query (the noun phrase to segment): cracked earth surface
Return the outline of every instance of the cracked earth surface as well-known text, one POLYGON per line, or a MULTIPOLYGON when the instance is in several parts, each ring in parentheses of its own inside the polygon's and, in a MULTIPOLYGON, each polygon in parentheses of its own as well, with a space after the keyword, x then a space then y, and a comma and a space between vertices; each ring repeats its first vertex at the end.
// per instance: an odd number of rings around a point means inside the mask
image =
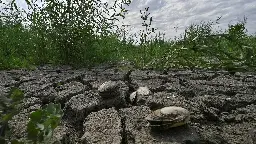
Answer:
POLYGON ((8 123, 12 130, 12 138, 21 138, 26 136, 26 125, 28 122, 28 116, 30 112, 34 111, 51 102, 57 103, 61 103, 64 113, 61 123, 54 131, 52 143, 59 141, 62 143, 83 143, 88 144, 92 143, 105 144, 171 144, 194 143, 217 144, 256 144, 256 74, 248 72, 244 73, 237 72, 231 73, 224 71, 194 70, 172 70, 164 71, 142 70, 123 70, 116 67, 118 66, 102 66, 89 69, 73 69, 67 66, 58 67, 44 66, 33 70, 20 70, 0 71, 0 96, 6 96, 12 87, 17 87, 24 91, 25 97, 23 101, 21 111, 8 123), (148 127, 145 118, 151 111, 166 106, 178 106, 183 107, 189 110, 191 114, 191 120, 188 125, 171 129, 166 131, 154 131, 148 127), (98 89, 101 84, 109 80, 122 82, 121 96, 108 99, 100 97, 98 89), (137 103, 131 103, 129 100, 129 95, 140 87, 148 87, 152 93, 146 96, 138 98, 137 103))

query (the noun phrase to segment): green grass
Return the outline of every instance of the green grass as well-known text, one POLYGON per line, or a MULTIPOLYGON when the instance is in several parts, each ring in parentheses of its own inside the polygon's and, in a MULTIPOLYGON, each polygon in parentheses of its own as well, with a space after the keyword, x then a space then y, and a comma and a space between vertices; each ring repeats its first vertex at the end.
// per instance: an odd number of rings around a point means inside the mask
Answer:
MULTIPOLYGON (((131 36, 124 36, 120 34, 127 31, 123 30, 115 32, 108 30, 114 26, 113 22, 107 22, 104 16, 101 17, 102 22, 96 23, 93 28, 89 23, 95 23, 94 17, 89 17, 97 14, 93 13, 81 13, 85 6, 78 9, 62 12, 54 8, 60 7, 67 10, 76 4, 65 5, 51 1, 54 3, 46 3, 46 9, 40 9, 34 6, 34 10, 29 19, 22 19, 19 8, 10 10, 3 14, 10 18, 0 20, 0 33, 3 33, 0 37, 0 69, 32 68, 35 66, 46 64, 60 65, 64 64, 76 67, 83 67, 94 66, 102 63, 117 62, 123 60, 134 62, 137 68, 144 68, 148 67, 157 69, 180 68, 202 68, 217 69, 240 70, 254 70, 256 65, 255 61, 256 35, 247 35, 245 26, 246 20, 239 22, 234 25, 229 25, 228 29, 221 32, 212 29, 214 22, 204 22, 197 24, 193 24, 185 30, 184 34, 179 39, 168 41, 162 38, 163 34, 158 34, 154 39, 149 39, 149 34, 154 34, 156 30, 151 28, 152 17, 149 17, 148 8, 141 12, 143 25, 146 28, 137 34, 140 40, 139 46, 134 44, 131 36), (30 22, 28 26, 24 26, 23 21, 30 22), (102 35, 96 35, 95 32, 103 31, 102 35), (100 28, 93 31, 96 26, 100 28), (75 18, 80 16, 80 19, 75 18)), ((88 9, 96 10, 92 6, 88 9)), ((92 4, 95 1, 91 0, 92 4)))

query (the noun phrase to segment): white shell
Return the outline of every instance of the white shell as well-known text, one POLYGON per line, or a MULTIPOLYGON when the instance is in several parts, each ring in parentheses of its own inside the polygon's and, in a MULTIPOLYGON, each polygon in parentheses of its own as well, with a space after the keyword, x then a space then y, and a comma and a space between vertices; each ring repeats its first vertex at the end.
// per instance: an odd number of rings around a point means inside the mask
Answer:
POLYGON ((116 87, 117 89, 118 83, 115 81, 107 81, 105 82, 99 86, 98 91, 101 92, 102 92, 115 89, 116 87))
POLYGON ((136 97, 140 96, 138 97, 142 96, 146 96, 151 94, 151 92, 148 87, 139 87, 136 91, 130 94, 130 98, 129 96, 131 102, 134 103, 136 99, 139 99, 136 97))
POLYGON ((181 107, 173 106, 169 106, 171 107, 165 107, 160 110, 161 114, 166 115, 188 115, 189 113, 190 112, 186 109, 181 107))
POLYGON ((148 87, 139 87, 137 90, 137 94, 140 95, 149 95, 151 92, 148 87))
POLYGON ((146 120, 151 124, 148 126, 159 127, 168 128, 175 127, 179 126, 184 125, 189 122, 190 118, 190 113, 187 109, 180 107, 175 106, 171 106, 169 107, 165 107, 161 109, 159 109, 154 111, 146 117, 146 120))
POLYGON ((132 102, 132 104, 135 100, 137 94, 136 90, 135 92, 131 93, 129 99, 130 97, 130 102, 132 102))
POLYGON ((116 81, 107 81, 103 83, 103 84, 99 86, 98 91, 100 96, 105 98, 109 98, 118 96, 119 94, 120 82, 116 81))

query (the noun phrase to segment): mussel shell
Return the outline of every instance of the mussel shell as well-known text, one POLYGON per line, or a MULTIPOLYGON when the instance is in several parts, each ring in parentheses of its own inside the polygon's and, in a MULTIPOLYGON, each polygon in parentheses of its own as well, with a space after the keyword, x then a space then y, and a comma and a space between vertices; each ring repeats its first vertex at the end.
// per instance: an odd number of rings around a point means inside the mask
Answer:
POLYGON ((120 86, 120 85, 121 84, 116 81, 108 81, 104 82, 104 83, 100 85, 98 89, 99 93, 103 93, 116 91, 120 86))
POLYGON ((190 120, 190 116, 189 111, 183 108, 179 107, 171 106, 173 107, 167 107, 154 111, 145 118, 149 123, 149 126, 152 127, 164 127, 168 128, 173 127, 177 127, 183 125, 185 125, 190 120))
POLYGON ((183 119, 185 120, 177 121, 167 121, 169 120, 163 121, 154 121, 156 120, 152 121, 148 121, 149 123, 149 125, 147 126, 154 127, 164 127, 169 128, 176 127, 184 125, 188 123, 189 119, 183 119))
POLYGON ((104 98, 110 98, 118 96, 120 93, 119 89, 121 85, 121 83, 116 81, 107 81, 105 82, 101 85, 99 86, 98 91, 100 96, 104 98))

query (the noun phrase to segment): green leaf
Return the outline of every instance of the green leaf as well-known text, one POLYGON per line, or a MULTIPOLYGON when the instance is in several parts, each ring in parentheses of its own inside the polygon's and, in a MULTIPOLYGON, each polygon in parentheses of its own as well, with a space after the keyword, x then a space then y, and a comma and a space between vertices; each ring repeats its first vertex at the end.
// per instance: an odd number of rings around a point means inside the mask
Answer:
POLYGON ((54 130, 59 124, 60 120, 61 119, 57 117, 53 117, 51 120, 51 126, 54 130))
POLYGON ((36 111, 31 113, 30 115, 30 119, 35 122, 40 122, 43 117, 43 110, 40 109, 36 111))
POLYGON ((63 110, 61 109, 61 105, 59 104, 55 104, 51 103, 47 105, 46 109, 48 114, 50 114, 54 115, 58 117, 62 117, 63 115, 63 110))
POLYGON ((12 94, 10 94, 10 98, 11 98, 13 102, 17 102, 21 101, 24 97, 24 94, 22 90, 21 92, 21 90, 17 88, 13 88, 10 93, 12 94))
POLYGON ((46 109, 49 114, 55 114, 56 113, 56 109, 54 104, 52 103, 48 104, 48 105, 46 109))
POLYGON ((37 128, 34 123, 35 122, 29 121, 29 123, 27 125, 28 139, 34 141, 36 141, 38 137, 39 132, 39 128, 38 130, 37 128))
POLYGON ((12 119, 13 115, 12 113, 9 113, 7 114, 2 117, 2 120, 6 122, 12 119))

